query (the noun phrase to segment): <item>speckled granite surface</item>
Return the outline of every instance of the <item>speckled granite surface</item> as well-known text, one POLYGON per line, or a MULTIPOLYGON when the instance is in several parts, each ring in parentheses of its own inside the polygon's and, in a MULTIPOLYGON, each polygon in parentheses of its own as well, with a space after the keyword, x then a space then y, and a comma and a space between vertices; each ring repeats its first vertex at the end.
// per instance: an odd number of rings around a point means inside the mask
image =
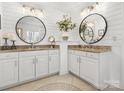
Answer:
POLYGON ((4 53, 13 52, 17 52, 28 51, 32 51, 45 50, 52 50, 59 49, 59 45, 55 45, 54 48, 50 45, 35 45, 34 48, 30 48, 32 47, 29 45, 20 45, 22 46, 17 46, 17 49, 14 49, 2 50, 0 46, 0 53, 4 53))
POLYGON ((112 50, 111 46, 103 46, 89 45, 69 45, 68 47, 69 49, 81 51, 88 52, 98 53, 109 52, 112 50))

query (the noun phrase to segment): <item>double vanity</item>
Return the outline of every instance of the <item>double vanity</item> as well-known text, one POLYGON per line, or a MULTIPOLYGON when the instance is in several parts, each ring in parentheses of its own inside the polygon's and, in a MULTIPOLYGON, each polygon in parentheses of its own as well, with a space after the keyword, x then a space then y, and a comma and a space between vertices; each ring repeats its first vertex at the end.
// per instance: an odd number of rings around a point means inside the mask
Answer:
MULTIPOLYGON (((56 74, 60 72, 60 58, 61 54, 60 52, 59 45, 55 45, 55 47, 54 48, 50 48, 50 45, 42 45, 32 49, 28 46, 20 46, 16 48, 18 49, 12 50, 1 50, 0 53, 0 89, 5 89, 14 86, 31 81, 35 80, 52 75, 56 74)), ((68 69, 70 73, 72 73, 77 76, 84 80, 85 80, 92 84, 98 89, 102 89, 106 87, 107 85, 107 83, 106 83, 109 78, 109 74, 108 70, 111 47, 107 46, 87 46, 69 45, 68 48, 68 69)))
POLYGON ((34 16, 25 16, 19 19, 16 24, 15 28, 17 36, 24 42, 29 44, 32 46, 19 45, 21 46, 15 46, 15 40, 12 40, 13 44, 10 49, 9 47, 7 43, 7 41, 11 35, 7 34, 4 35, 3 38, 5 42, 2 47, 0 51, 0 89, 4 89, 17 85, 27 82, 35 80, 48 76, 59 73, 60 75, 69 73, 70 72, 84 80, 92 84, 98 89, 104 89, 107 85, 107 83, 109 79, 109 67, 111 46, 96 46, 90 45, 96 43, 102 39, 105 35, 107 30, 107 22, 103 16, 99 14, 95 13, 90 15, 89 15, 83 19, 80 25, 79 30, 79 34, 81 38, 84 42, 88 44, 88 45, 69 45, 69 44, 65 42, 61 42, 59 45, 55 45, 56 41, 54 37, 55 36, 49 36, 48 40, 51 45, 38 45, 34 47, 34 44, 41 42, 45 37, 46 35, 46 29, 45 25, 42 21, 42 20, 34 16))

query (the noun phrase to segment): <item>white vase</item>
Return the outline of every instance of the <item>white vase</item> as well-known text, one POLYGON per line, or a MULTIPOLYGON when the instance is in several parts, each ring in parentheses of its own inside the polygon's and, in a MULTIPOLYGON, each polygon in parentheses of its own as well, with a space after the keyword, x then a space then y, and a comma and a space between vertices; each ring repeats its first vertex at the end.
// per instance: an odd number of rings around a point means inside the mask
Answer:
POLYGON ((62 32, 62 37, 63 41, 68 41, 69 35, 69 33, 67 32, 62 32))

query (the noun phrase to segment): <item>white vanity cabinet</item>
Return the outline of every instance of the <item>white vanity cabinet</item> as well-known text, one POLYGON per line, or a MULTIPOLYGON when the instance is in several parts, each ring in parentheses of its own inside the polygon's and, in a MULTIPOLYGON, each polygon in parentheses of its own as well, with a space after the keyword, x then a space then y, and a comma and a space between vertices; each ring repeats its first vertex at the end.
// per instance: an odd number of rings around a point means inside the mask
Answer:
POLYGON ((46 50, 42 50, 44 51, 40 51, 39 54, 37 52, 35 58, 36 56, 36 78, 42 77, 48 75, 48 51, 46 50))
POLYGON ((85 77, 87 74, 87 68, 88 70, 87 60, 86 56, 80 56, 80 77, 83 78, 87 78, 85 77))
POLYGON ((48 75, 48 50, 44 50, 40 51, 34 51, 20 52, 19 55, 19 79, 20 81, 24 81, 33 79, 45 76, 46 75, 48 75))
POLYGON ((88 81, 93 84, 97 87, 100 87, 98 86, 99 80, 99 73, 100 69, 99 68, 99 64, 98 60, 93 59, 89 58, 88 57, 84 59, 85 58, 79 57, 81 58, 80 65, 80 77, 88 81))
POLYGON ((72 53, 72 54, 69 55, 69 70, 73 73, 77 75, 79 75, 79 56, 72 53))
POLYGON ((25 81, 37 78, 40 78, 48 75, 54 73, 59 72, 59 50, 42 50, 40 51, 36 51, 20 52, 19 55, 19 80, 21 81, 25 81))
POLYGON ((6 86, 7 86, 11 84, 17 83, 18 81, 18 53, 1 53, 0 56, 0 88, 6 86))
POLYGON ((50 74, 59 72, 59 50, 49 50, 49 72, 50 74))
POLYGON ((20 83, 22 81, 30 80, 35 78, 35 57, 32 53, 34 52, 20 52, 19 55, 19 79, 20 83))
POLYGON ((99 53, 87 52, 76 50, 69 50, 69 71, 83 79, 91 83, 96 87, 97 87, 97 88, 102 90, 103 89, 107 86, 106 82, 107 82, 109 78, 108 74, 109 76, 108 72, 109 74, 108 66, 110 61, 109 60, 110 53, 109 52, 99 53), (76 73, 80 72, 79 73, 79 74, 76 73), (78 63, 78 67, 77 65, 78 63))
POLYGON ((59 50, 57 49, 49 49, 51 50, 46 50, 32 51, 16 52, 4 53, 0 53, 0 90, 10 86, 10 87, 15 85, 19 84, 40 78, 51 75, 51 74, 55 74, 59 72, 59 50))

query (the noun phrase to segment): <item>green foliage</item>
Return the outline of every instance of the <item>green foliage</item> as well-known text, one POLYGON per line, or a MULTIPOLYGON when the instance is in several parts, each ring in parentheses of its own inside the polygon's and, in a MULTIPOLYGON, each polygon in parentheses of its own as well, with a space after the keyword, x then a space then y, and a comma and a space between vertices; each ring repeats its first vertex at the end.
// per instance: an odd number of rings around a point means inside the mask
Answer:
POLYGON ((63 31, 68 32, 68 31, 73 29, 77 26, 76 25, 75 23, 72 23, 71 18, 66 17, 68 16, 63 16, 63 19, 61 21, 57 22, 58 27, 60 31, 63 31))

